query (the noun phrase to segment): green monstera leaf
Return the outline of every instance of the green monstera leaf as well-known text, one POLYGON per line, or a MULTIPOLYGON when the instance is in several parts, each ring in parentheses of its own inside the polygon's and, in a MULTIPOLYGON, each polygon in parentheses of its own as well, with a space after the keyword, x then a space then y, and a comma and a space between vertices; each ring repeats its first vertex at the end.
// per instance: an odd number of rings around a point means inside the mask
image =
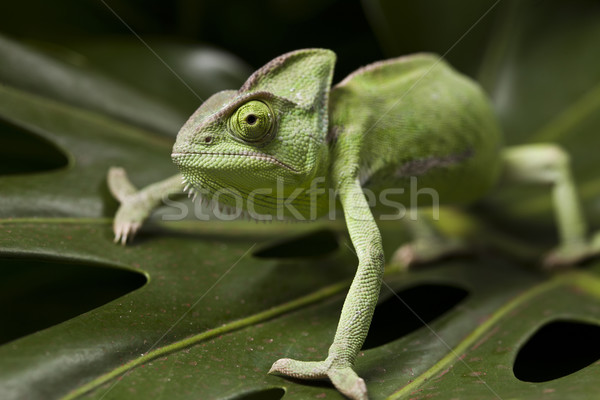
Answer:
MULTIPOLYGON (((136 40, 108 38, 82 39, 58 46, 38 39, 23 43, 1 37, 0 52, 0 308, 5 319, 0 332, 0 392, 3 399, 95 398, 100 399, 158 398, 187 399, 342 399, 329 383, 293 381, 266 374, 273 361, 281 357, 320 359, 326 354, 357 261, 342 222, 266 225, 243 221, 189 221, 205 210, 188 201, 157 211, 133 243, 125 247, 112 244, 112 217, 118 205, 106 188, 106 171, 115 164, 124 167, 138 187, 174 174, 169 155, 175 131, 201 100, 216 91, 238 88, 251 71, 236 58, 219 50, 161 40, 148 42, 164 63, 136 40)), ((592 261, 585 266, 559 274, 545 274, 535 268, 535 257, 555 242, 546 194, 526 191, 495 195, 482 210, 497 216, 483 225, 455 210, 442 210, 441 227, 461 234, 484 237, 513 251, 489 251, 408 272, 389 267, 371 329, 355 367, 366 380, 371 399, 593 399, 600 370, 600 263, 592 261)), ((591 224, 599 218, 596 158, 598 117, 598 17, 596 5, 550 5, 542 10, 534 1, 496 5, 447 57, 458 67, 481 80, 492 96, 511 144, 554 139, 569 149, 591 224)), ((431 2, 400 6, 398 2, 364 0, 363 4, 388 54, 429 49, 442 54, 495 3, 468 2, 462 11, 444 3, 430 21, 431 2)), ((387 257, 409 238, 397 223, 383 223, 382 229, 387 257)), ((352 60, 339 60, 347 70, 352 60)))

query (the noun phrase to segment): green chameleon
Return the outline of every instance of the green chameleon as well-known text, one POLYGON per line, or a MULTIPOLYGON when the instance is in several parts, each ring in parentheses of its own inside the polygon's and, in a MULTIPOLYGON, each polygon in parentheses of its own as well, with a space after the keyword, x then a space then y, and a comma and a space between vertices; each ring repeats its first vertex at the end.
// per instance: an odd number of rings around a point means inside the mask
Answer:
MULTIPOLYGON (((551 143, 503 148, 501 133, 488 100, 480 87, 434 55, 418 54, 375 63, 359 69, 331 88, 335 54, 325 49, 309 49, 291 52, 276 58, 252 74, 240 89, 219 92, 205 101, 180 130, 171 157, 182 173, 138 191, 120 168, 110 168, 108 180, 111 191, 121 204, 114 221, 115 241, 124 243, 136 233, 143 221, 168 193, 187 189, 226 206, 240 208, 253 217, 310 220, 326 215, 336 203, 331 198, 332 191, 343 210, 349 234, 359 260, 357 271, 346 298, 333 342, 325 361, 301 361, 280 358, 269 372, 301 379, 329 379, 340 392, 352 399, 367 399, 366 383, 353 371, 353 365, 367 334, 379 294, 384 267, 384 254, 376 217, 387 210, 379 206, 372 207, 365 195, 367 189, 374 193, 387 192, 387 204, 405 204, 409 198, 412 180, 417 179, 420 186, 434 189, 443 203, 469 202, 479 199, 500 182, 526 182, 548 184, 552 189, 561 244, 544 259, 549 266, 568 265, 599 252, 600 240, 586 240, 586 230, 565 152, 551 143)), ((404 258, 413 261, 429 261, 457 249, 461 244, 429 228, 415 230, 415 240, 403 248, 404 258)))

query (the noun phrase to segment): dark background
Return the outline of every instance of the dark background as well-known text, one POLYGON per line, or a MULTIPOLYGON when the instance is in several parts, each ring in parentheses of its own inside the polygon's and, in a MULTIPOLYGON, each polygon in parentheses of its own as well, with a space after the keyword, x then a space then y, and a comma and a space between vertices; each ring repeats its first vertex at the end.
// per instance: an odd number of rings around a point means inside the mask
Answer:
POLYGON ((359 66, 379 59, 417 51, 434 51, 443 54, 492 7, 492 9, 447 56, 450 60, 467 68, 479 59, 485 50, 485 41, 499 16, 505 13, 510 1, 498 2, 489 0, 461 1, 459 7, 440 0, 412 2, 402 1, 311 0, 299 1, 271 0, 179 1, 145 0, 61 0, 51 2, 40 0, 26 0, 3 5, 0 15, 0 31, 14 38, 45 41, 66 46, 74 41, 87 40, 91 37, 121 36, 132 37, 132 32, 113 13, 110 8, 130 27, 144 39, 162 37, 187 43, 208 44, 230 51, 256 68, 278 55, 297 48, 316 47, 332 48, 338 55, 340 60, 336 75, 338 80, 359 66))

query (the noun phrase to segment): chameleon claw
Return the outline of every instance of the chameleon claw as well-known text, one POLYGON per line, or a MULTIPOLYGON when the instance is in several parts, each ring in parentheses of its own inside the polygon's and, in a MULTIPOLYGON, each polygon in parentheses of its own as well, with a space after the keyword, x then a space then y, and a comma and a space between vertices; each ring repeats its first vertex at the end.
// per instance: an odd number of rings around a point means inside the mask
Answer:
POLYGON ((132 238, 139 230, 141 226, 141 223, 135 222, 137 223, 132 223, 130 226, 129 234, 130 234, 132 238))
POLYGON ((126 246, 128 235, 127 231, 126 230, 122 235, 121 237, 120 244, 124 246, 125 244, 126 246))
POLYGON ((115 242, 118 243, 120 242, 121 245, 127 245, 128 240, 132 239, 140 228, 142 223, 133 222, 127 224, 120 228, 115 238, 115 242))
POLYGON ((124 232, 123 227, 121 224, 114 223, 113 226, 114 236, 113 243, 119 243, 121 240, 124 232))
POLYGON ((125 223, 121 224, 115 224, 114 228, 115 235, 113 241, 115 243, 123 245, 126 245, 128 241, 135 235, 141 226, 141 223, 125 223))

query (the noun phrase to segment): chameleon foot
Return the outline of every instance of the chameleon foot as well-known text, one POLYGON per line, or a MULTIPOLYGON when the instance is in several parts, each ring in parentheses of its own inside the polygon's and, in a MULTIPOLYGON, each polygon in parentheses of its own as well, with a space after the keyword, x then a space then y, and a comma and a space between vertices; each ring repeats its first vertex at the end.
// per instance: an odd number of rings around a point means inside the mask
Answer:
POLYGON ((306 362, 286 358, 278 360, 274 363, 269 372, 271 374, 276 374, 298 379, 305 379, 312 380, 329 378, 338 391, 339 391, 351 400, 368 400, 367 390, 364 380, 357 375, 350 366, 343 367, 337 366, 332 366, 332 362, 328 360, 317 362, 306 362))
POLYGON ((565 269, 584 261, 594 257, 600 256, 600 232, 597 232, 591 241, 582 244, 564 245, 550 252, 543 260, 543 268, 550 270, 556 270, 565 269))
POLYGON ((447 257, 472 253, 472 249, 463 240, 448 238, 443 240, 434 240, 418 239, 408 243, 398 248, 392 257, 391 264, 399 265, 407 269, 419 265, 430 263, 447 257))
POLYGON ((121 204, 115 216, 113 223, 113 230, 115 234, 114 242, 124 245, 135 235, 142 225, 144 221, 151 213, 153 209, 157 207, 162 203, 162 199, 173 193, 179 193, 183 192, 182 176, 178 174, 164 180, 148 186, 141 190, 139 190, 130 182, 124 169, 112 166, 109 170, 107 178, 109 189, 113 195, 121 204))
POLYGON ((117 167, 111 167, 109 171, 107 178, 109 188, 114 197, 120 201, 121 205, 116 214, 113 222, 114 242, 124 245, 136 234, 149 212, 144 210, 140 205, 143 200, 134 185, 130 182, 124 169, 117 167))
POLYGON ((133 238, 143 223, 139 222, 128 222, 130 221, 120 222, 116 217, 113 225, 113 229, 115 234, 114 240, 113 238, 114 243, 119 243, 124 246, 127 242, 127 241, 133 238))

